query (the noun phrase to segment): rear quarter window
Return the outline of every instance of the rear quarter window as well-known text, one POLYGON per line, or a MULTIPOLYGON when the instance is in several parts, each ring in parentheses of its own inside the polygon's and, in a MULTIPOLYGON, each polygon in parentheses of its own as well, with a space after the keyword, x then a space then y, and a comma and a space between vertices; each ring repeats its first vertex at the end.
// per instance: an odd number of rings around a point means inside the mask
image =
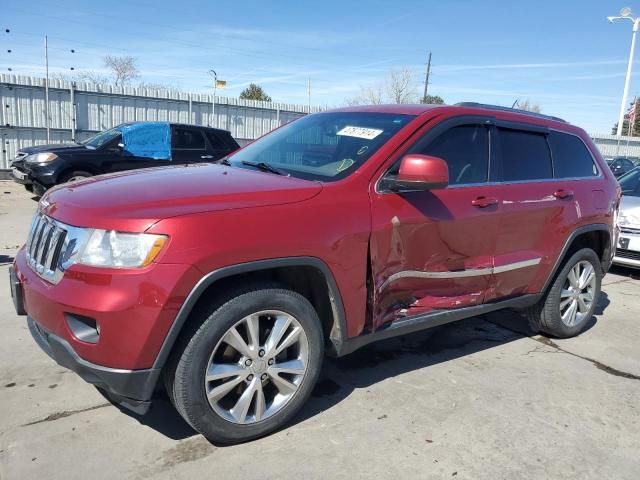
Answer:
POLYGON ((555 175, 556 178, 575 178, 592 177, 598 175, 598 170, 594 162, 591 154, 582 140, 575 135, 554 131, 549 134, 549 140, 552 150, 555 175))
POLYGON ((541 133, 508 129, 509 128, 498 128, 498 147, 501 153, 502 167, 502 181, 510 182, 553 179, 553 172, 551 154, 545 135, 541 133))

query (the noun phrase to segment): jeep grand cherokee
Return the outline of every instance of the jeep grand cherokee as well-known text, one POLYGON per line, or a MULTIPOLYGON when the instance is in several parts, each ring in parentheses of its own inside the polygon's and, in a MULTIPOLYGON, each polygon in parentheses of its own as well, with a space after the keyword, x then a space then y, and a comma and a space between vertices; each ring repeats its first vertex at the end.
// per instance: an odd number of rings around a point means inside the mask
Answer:
POLYGON ((307 400, 318 377, 325 354, 341 356, 374 341, 505 308, 525 310, 533 328, 559 338, 577 335, 588 325, 616 244, 616 217, 620 194, 615 178, 584 131, 556 118, 496 107, 466 104, 455 106, 361 106, 310 115, 282 127, 215 164, 160 168, 94 178, 53 188, 42 198, 25 246, 18 253, 10 273, 15 307, 23 315, 37 343, 58 363, 73 370, 124 406, 144 413, 156 389, 164 386, 180 414, 197 430, 213 441, 231 443, 259 437, 284 425, 307 400))

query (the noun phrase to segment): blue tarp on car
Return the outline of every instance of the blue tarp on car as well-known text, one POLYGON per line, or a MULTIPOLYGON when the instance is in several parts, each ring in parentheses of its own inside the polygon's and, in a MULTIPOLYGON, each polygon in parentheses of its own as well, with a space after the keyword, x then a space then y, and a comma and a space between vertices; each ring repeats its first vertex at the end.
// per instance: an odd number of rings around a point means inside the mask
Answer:
POLYGON ((170 127, 168 123, 164 122, 145 122, 143 123, 136 123, 122 126, 122 134, 124 146, 124 155, 166 160, 171 159, 170 127))

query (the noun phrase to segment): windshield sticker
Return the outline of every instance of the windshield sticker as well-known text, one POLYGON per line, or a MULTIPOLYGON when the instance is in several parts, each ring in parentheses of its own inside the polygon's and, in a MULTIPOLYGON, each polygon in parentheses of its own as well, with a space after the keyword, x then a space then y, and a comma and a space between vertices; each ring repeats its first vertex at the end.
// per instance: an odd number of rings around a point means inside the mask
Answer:
POLYGON ((349 158, 345 159, 343 159, 337 168, 337 172, 341 172, 347 169, 353 165, 355 163, 353 159, 349 158))
POLYGON ((364 145, 357 151, 357 155, 359 156, 365 154, 368 150, 368 145, 364 145))
POLYGON ((338 131, 336 135, 353 137, 371 140, 383 133, 383 130, 363 127, 347 126, 342 129, 338 131))

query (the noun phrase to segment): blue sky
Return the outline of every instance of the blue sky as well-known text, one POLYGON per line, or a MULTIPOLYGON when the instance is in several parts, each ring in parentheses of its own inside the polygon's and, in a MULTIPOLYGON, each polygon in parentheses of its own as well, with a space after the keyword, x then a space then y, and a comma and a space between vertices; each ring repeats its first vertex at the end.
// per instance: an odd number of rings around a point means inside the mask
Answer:
MULTIPOLYGON (((500 1, 496 0, 396 1, 371 0, 364 2, 330 0, 318 1, 187 1, 149 0, 96 2, 25 0, 3 0, 0 39, 0 72, 42 75, 42 36, 49 34, 51 71, 69 73, 69 69, 101 71, 104 54, 136 56, 144 81, 172 85, 187 91, 211 92, 208 70, 214 68, 230 87, 218 94, 236 96, 251 81, 257 82, 278 102, 307 103, 307 79, 311 79, 312 104, 338 106, 358 94, 360 87, 382 82, 389 70, 406 66, 414 72, 416 92, 421 92, 427 51, 433 52, 431 93, 442 96, 446 102, 473 101, 510 105, 517 99, 528 99, 541 105, 544 113, 561 116, 593 132, 608 132, 617 119, 631 35, 631 22, 607 23, 606 18, 628 5, 640 14, 640 1, 618 4, 608 1, 500 1)), ((640 65, 636 65, 629 95, 640 95, 640 65)))

